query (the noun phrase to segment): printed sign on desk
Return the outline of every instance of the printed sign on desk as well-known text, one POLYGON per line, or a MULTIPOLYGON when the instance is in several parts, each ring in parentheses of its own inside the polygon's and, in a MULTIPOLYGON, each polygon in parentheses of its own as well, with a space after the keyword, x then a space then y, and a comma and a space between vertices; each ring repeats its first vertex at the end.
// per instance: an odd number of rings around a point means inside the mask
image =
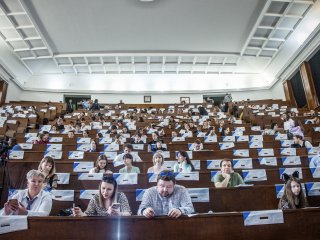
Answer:
POLYGON ((105 155, 108 159, 109 160, 114 160, 117 156, 117 152, 100 152, 101 155, 105 155))
POLYGON ((99 144, 107 144, 112 143, 112 138, 104 137, 106 138, 99 138, 99 144))
POLYGON ((301 165, 301 161, 300 156, 290 156, 286 157, 282 157, 281 160, 282 158, 282 163, 284 166, 291 165, 301 165))
POLYGON ((299 173, 299 178, 302 179, 303 179, 302 172, 302 168, 300 167, 296 168, 279 168, 280 175, 280 179, 282 179, 282 175, 285 173, 289 175, 292 175, 293 172, 298 171, 299 173))
POLYGON ((186 181, 199 181, 199 172, 195 171, 196 172, 187 173, 183 173, 181 172, 175 173, 175 179, 179 181, 179 180, 186 181))
POLYGON ((320 156, 318 155, 314 156, 308 156, 309 163, 309 167, 311 168, 315 168, 320 167, 320 156))
POLYGON ((46 149, 46 151, 62 151, 62 144, 47 144, 46 149))
POLYGON ((77 142, 78 144, 85 143, 90 144, 91 140, 91 138, 85 138, 79 137, 78 139, 77 137, 77 142))
POLYGON ((211 182, 214 182, 214 179, 215 175, 220 173, 221 175, 221 171, 212 171, 210 172, 211 178, 211 182))
POLYGON ((220 150, 224 150, 232 148, 236 147, 235 146, 234 142, 221 142, 223 143, 219 143, 220 150))
POLYGON ((189 194, 192 202, 210 202, 209 193, 209 188, 187 188, 189 194))
POLYGON ((262 181, 266 181, 267 180, 267 176, 266 171, 265 169, 256 169, 252 170, 242 170, 243 178, 244 182, 262 181))
POLYGON ((144 150, 144 144, 132 144, 134 150, 144 150))
POLYGON ((76 172, 88 172, 94 167, 94 163, 92 162, 74 162, 73 167, 73 171, 76 172))
POLYGON ((53 200, 60 201, 69 201, 73 202, 74 200, 74 190, 51 190, 53 200))
POLYGON ((195 169, 196 170, 200 170, 201 166, 201 161, 199 160, 191 160, 192 163, 195 169))
POLYGON ((105 143, 104 148, 105 153, 107 151, 112 151, 110 152, 115 151, 119 151, 119 144, 115 144, 114 143, 110 144, 106 144, 105 143))
POLYGON ((249 149, 235 149, 237 150, 233 150, 233 155, 239 157, 249 157, 249 149))
POLYGON ((235 142, 235 136, 223 136, 222 139, 223 142, 235 142))
POLYGON ((260 165, 275 166, 277 166, 277 158, 275 157, 259 157, 258 159, 260 163, 260 165))
POLYGON ((270 148, 266 149, 266 148, 264 149, 258 149, 258 156, 262 157, 267 156, 274 156, 274 149, 270 148))
POLYGON ((233 159, 233 168, 236 169, 252 169, 253 167, 252 158, 245 158, 243 159, 233 159))
POLYGON ((246 226, 258 225, 275 224, 280 224, 284 223, 284 218, 282 210, 267 210, 265 211, 259 211, 243 212, 244 224, 246 226))
POLYGON ((313 178, 320 178, 320 168, 319 167, 317 168, 310 168, 310 170, 312 174, 313 178))
POLYGON ((252 126, 251 129, 251 131, 260 131, 261 130, 261 126, 252 126))
POLYGON ((173 171, 174 169, 175 162, 176 163, 178 162, 176 161, 164 161, 164 164, 163 165, 164 169, 173 171))
POLYGON ((146 190, 147 189, 136 189, 136 201, 142 201, 143 196, 146 190))
POLYGON ((204 142, 207 143, 217 142, 217 136, 205 136, 204 138, 204 142))
POLYGON ((23 216, 11 215, 9 216, 0 216, 0 234, 4 234, 6 233, 24 230, 27 230, 28 228, 28 223, 27 216, 23 216))
POLYGON ((251 143, 252 142, 263 142, 263 136, 261 135, 250 135, 249 139, 251 143))
POLYGON ((138 183, 138 174, 136 173, 114 173, 113 176, 116 181, 117 181, 118 185, 134 185, 138 183))
POLYGON ((220 164, 222 160, 222 159, 218 160, 207 160, 207 169, 220 169, 221 167, 220 168, 220 164))
POLYGON ((275 135, 275 140, 287 140, 288 139, 287 134, 279 134, 275 135))
POLYGON ((158 174, 154 173, 147 173, 148 177, 148 182, 150 183, 153 182, 151 183, 156 183, 157 181, 158 174))
POLYGON ((78 176, 78 180, 102 180, 103 176, 103 173, 79 173, 78 176))
POLYGON ((309 155, 319 155, 320 153, 320 147, 313 147, 311 148, 307 148, 308 154, 309 155))
POLYGON ((185 140, 185 138, 183 137, 173 137, 172 140, 172 142, 184 142, 185 140))
POLYGON ((31 143, 19 143, 21 144, 17 144, 22 148, 20 149, 27 150, 31 150, 33 148, 33 144, 31 143))
POLYGON ((56 143, 61 142, 59 143, 63 142, 63 137, 50 137, 49 139, 50 143, 56 143))
MULTIPOLYGON (((276 190, 276 195, 278 199, 279 199, 283 196, 284 192, 285 185, 283 184, 275 184, 276 190)), ((301 184, 302 188, 303 191, 306 196, 306 189, 304 184, 301 184)))
POLYGON ((249 148, 263 148, 263 142, 261 141, 250 141, 249 144, 249 148))
POLYGON ((308 182, 306 183, 305 184, 305 185, 307 189, 308 196, 320 196, 320 182, 308 182))
POLYGON ((83 144, 77 144, 76 149, 77 151, 81 151, 85 152, 90 150, 91 146, 90 144, 85 143, 83 144))
POLYGON ((24 157, 24 151, 11 151, 13 150, 9 151, 9 159, 23 159, 24 157))
POLYGON ((91 200, 93 196, 99 193, 99 192, 98 188, 97 190, 80 190, 80 194, 79 199, 84 199, 91 200))
POLYGON ((280 141, 281 143, 281 147, 291 147, 291 145, 295 142, 292 140, 282 140, 280 141))
POLYGON ((68 159, 83 159, 84 157, 84 152, 80 151, 69 151, 68 155, 68 159))
POLYGON ((70 173, 56 173, 56 174, 58 177, 58 182, 56 182, 60 185, 61 184, 69 184, 70 177, 70 173))
POLYGON ((50 156, 51 157, 56 160, 58 159, 62 159, 62 151, 46 151, 44 155, 44 157, 50 156))
POLYGON ((280 148, 280 153, 281 155, 292 156, 296 156, 296 148, 280 148))
POLYGON ((247 135, 243 135, 241 136, 237 136, 236 139, 237 142, 248 142, 249 140, 249 136, 247 135))
POLYGON ((39 139, 36 137, 28 137, 30 138, 26 138, 26 143, 32 143, 37 140, 39 139))

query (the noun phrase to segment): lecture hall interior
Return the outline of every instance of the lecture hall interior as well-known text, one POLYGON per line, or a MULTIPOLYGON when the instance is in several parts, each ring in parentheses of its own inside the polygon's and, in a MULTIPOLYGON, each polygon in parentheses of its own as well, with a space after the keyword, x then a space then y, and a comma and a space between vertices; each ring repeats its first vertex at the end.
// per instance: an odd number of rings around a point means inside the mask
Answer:
POLYGON ((0 239, 258 239, 320 239, 320 7, 320 0, 57 0, 0 0, 0 239))

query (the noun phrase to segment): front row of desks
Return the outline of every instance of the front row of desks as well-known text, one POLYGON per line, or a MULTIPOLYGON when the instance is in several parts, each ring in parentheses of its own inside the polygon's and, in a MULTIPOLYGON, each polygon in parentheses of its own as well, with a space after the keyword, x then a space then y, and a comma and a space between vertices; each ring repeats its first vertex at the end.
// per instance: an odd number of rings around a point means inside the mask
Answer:
POLYGON ((81 218, 69 217, 28 217, 28 229, 9 233, 1 235, 1 240, 12 239, 18 240, 33 239, 78 239, 152 239, 156 240, 171 239, 249 239, 269 240, 271 239, 310 240, 319 239, 320 233, 320 209, 287 210, 282 213, 283 219, 283 223, 262 225, 246 226, 243 213, 239 212, 231 213, 217 213, 193 216, 191 217, 184 216, 178 219, 171 219, 167 217, 157 217, 153 219, 147 219, 143 217, 132 216, 130 217, 85 217, 81 218))

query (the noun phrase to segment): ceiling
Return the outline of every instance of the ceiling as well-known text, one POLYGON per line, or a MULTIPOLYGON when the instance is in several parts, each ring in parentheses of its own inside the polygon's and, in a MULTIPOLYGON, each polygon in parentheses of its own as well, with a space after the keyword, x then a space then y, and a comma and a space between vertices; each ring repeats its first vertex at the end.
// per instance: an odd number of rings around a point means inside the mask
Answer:
POLYGON ((306 15, 318 0, 158 0, 151 2, 142 2, 135 0, 0 0, 0 35, 14 55, 18 57, 32 75, 61 74, 65 75, 70 74, 169 74, 173 73, 184 74, 261 74, 267 68, 306 15))

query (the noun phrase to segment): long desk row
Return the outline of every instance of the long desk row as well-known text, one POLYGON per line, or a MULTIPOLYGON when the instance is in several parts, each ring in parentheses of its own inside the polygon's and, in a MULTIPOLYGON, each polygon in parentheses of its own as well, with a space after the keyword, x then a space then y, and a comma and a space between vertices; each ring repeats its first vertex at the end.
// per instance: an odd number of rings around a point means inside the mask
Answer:
MULTIPOLYGON (((257 170, 237 170, 243 177, 246 183, 257 185, 267 185, 282 184, 281 173, 285 170, 281 169, 265 169, 262 173, 257 170)), ((25 186, 26 181, 25 177, 27 172, 32 169, 37 169, 38 163, 36 162, 9 161, 7 165, 9 185, 14 188, 20 188, 25 186)), ((70 183, 66 186, 61 185, 61 189, 72 189, 95 188, 98 184, 98 180, 78 180, 79 174, 73 172, 74 162, 62 162, 57 164, 57 173, 71 173, 70 178, 70 183)), ((199 180, 186 180, 190 179, 189 174, 182 174, 181 184, 186 185, 189 187, 210 187, 214 186, 212 179, 217 170, 213 171, 199 172, 199 180)), ((318 175, 314 176, 311 169, 294 166, 286 168, 286 172, 290 174, 295 170, 301 172, 302 182, 315 182, 319 181, 318 175)), ((153 185, 149 181, 148 174, 142 173, 138 175, 138 183, 135 185, 127 185, 122 188, 136 188, 137 186, 146 187, 153 185)))
MULTIPOLYGON (((285 152, 290 150, 280 148, 276 149, 265 150, 269 153, 265 153, 265 151, 261 151, 257 149, 251 149, 217 150, 211 150, 196 151, 192 152, 192 156, 188 156, 192 159, 201 160, 217 159, 226 158, 232 159, 237 158, 255 158, 273 156, 279 158, 289 156, 285 152), (270 155, 270 151, 274 153, 270 155), (250 153, 247 156, 246 153, 250 153)), ((43 157, 45 153, 44 151, 25 151, 23 158, 26 161, 32 160, 31 161, 38 159, 40 161, 43 157)), ((84 159, 96 160, 100 153, 101 152, 84 152, 84 159)), ((308 154, 307 149, 303 148, 299 148, 293 150, 296 156, 306 157, 308 154)), ((152 161, 152 152, 144 152, 139 153, 140 158, 144 161, 152 161)), ((63 161, 69 160, 69 151, 62 151, 62 158, 58 160, 65 160, 63 161)), ((176 157, 175 152, 171 150, 170 155, 170 159, 175 159, 176 157)), ((16 157, 12 157, 13 160, 16 157)))
POLYGON ((268 240, 272 239, 311 240, 318 239, 320 234, 320 209, 305 209, 303 210, 293 210, 284 212, 284 224, 275 224, 251 226, 244 226, 243 213, 221 213, 195 216, 190 218, 188 217, 182 217, 177 220, 164 217, 159 217, 152 219, 147 219, 143 217, 86 217, 82 218, 66 217, 28 217, 28 230, 19 231, 1 235, 2 240, 11 239, 21 240, 30 239, 102 239, 157 239, 161 240, 166 239, 240 239, 253 239, 268 240))

